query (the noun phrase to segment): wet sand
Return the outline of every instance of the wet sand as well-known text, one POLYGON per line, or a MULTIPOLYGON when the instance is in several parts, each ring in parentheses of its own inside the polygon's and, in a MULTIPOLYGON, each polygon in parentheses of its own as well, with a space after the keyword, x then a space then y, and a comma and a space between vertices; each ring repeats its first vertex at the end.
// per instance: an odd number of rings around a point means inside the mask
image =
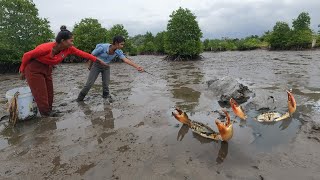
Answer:
MULTIPOLYGON (((0 122, 0 179, 204 179, 320 179, 320 69, 320 51, 286 52, 251 51, 244 52, 203 53, 204 59, 197 62, 171 62, 163 61, 161 56, 138 56, 132 58, 156 76, 139 73, 125 64, 112 64, 110 90, 116 102, 110 104, 102 99, 101 77, 99 77, 83 103, 75 102, 76 97, 83 86, 89 73, 84 64, 60 64, 54 71, 54 88, 55 94, 54 109, 61 112, 61 117, 47 118, 40 118, 18 123, 15 128, 8 127, 7 118, 0 122), (172 106, 179 106, 194 120, 206 123, 216 130, 214 120, 219 116, 213 110, 220 110, 217 94, 207 88, 206 81, 225 76, 229 76, 243 83, 255 92, 256 96, 243 105, 249 117, 247 121, 241 121, 231 113, 232 119, 236 121, 234 125, 234 137, 228 142, 216 142, 200 137, 171 117, 172 106), (297 103, 297 111, 292 118, 280 122, 269 124, 258 123, 253 119, 260 113, 259 109, 265 107, 284 113, 287 109, 286 94, 284 90, 291 87, 297 103), (276 104, 266 99, 271 95, 275 97, 276 104)), ((26 86, 25 82, 18 80, 18 75, 0 75, 0 118, 5 114, 5 91, 20 86, 26 86)))

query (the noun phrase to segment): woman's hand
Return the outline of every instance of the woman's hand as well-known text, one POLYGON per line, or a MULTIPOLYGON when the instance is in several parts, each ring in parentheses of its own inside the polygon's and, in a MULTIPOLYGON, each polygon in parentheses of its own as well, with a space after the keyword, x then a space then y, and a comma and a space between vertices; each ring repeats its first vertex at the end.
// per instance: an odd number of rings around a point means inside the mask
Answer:
POLYGON ((19 71, 19 79, 21 80, 25 80, 25 74, 24 73, 19 71))
POLYGON ((88 63, 88 70, 91 70, 93 63, 94 62, 90 61, 88 63))
POLYGON ((140 66, 139 65, 136 69, 140 72, 144 72, 144 68, 140 66))

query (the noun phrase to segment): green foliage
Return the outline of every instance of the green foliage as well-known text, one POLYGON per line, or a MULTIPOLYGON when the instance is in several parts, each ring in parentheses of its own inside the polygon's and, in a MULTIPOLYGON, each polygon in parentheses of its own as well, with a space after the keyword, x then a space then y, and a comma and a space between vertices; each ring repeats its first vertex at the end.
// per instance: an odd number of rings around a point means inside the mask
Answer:
POLYGON ((235 42, 229 39, 224 39, 220 41, 217 47, 219 48, 219 51, 229 51, 236 50, 237 46, 236 48, 235 42))
POLYGON ((209 46, 210 40, 209 39, 205 39, 203 43, 203 49, 206 51, 210 51, 210 47, 209 46))
POLYGON ((138 46, 139 46, 143 45, 145 40, 145 36, 140 34, 138 35, 137 35, 129 39, 131 40, 133 45, 138 46))
MULTIPOLYGON (((315 36, 316 41, 316 45, 314 46, 319 47, 320 47, 320 29, 317 34, 315 36)), ((320 27, 320 25, 317 26, 320 27)))
POLYGON ((123 49, 122 49, 124 53, 129 53, 133 47, 134 46, 130 38, 126 39, 125 45, 123 49))
POLYGON ((294 30, 298 31, 301 30, 310 30, 310 23, 311 19, 309 15, 309 13, 303 12, 301 13, 300 13, 298 17, 296 18, 298 19, 294 19, 292 23, 293 29, 294 30))
POLYGON ((220 44, 222 41, 223 40, 216 39, 212 39, 214 40, 210 40, 207 47, 204 47, 204 48, 209 50, 210 51, 221 51, 222 48, 220 44))
POLYGON ((259 38, 260 37, 249 37, 244 39, 243 39, 239 41, 237 45, 237 49, 241 51, 246 50, 252 50, 260 48, 261 44, 261 42, 259 38))
POLYGON ((320 47, 320 35, 318 35, 316 41, 316 47, 320 47))
POLYGON ((122 24, 117 24, 115 25, 114 25, 111 29, 107 31, 107 42, 111 43, 113 42, 113 38, 116 36, 120 36, 124 37, 125 41, 126 40, 124 49, 122 50, 125 52, 129 52, 131 47, 132 47, 132 43, 130 39, 129 38, 128 32, 127 31, 122 24))
POLYGON ((273 29, 273 31, 269 40, 269 42, 271 46, 272 49, 285 49, 288 47, 288 43, 290 39, 290 35, 291 31, 289 26, 288 23, 284 22, 277 22, 273 29))
POLYGON ((167 32, 163 31, 158 33, 157 34, 154 39, 155 49, 156 52, 160 54, 164 54, 165 52, 165 37, 166 33, 167 32))
POLYGON ((132 46, 132 47, 129 53, 130 56, 137 56, 138 54, 138 48, 136 46, 132 46))
POLYGON ((147 32, 144 36, 145 37, 144 40, 144 45, 145 45, 149 42, 153 42, 154 41, 154 37, 151 32, 147 32))
POLYGON ((272 32, 268 31, 267 31, 260 37, 260 41, 265 42, 270 42, 270 40, 272 32))
POLYGON ((114 37, 117 36, 122 36, 126 39, 124 40, 128 40, 129 38, 127 30, 126 30, 122 24, 117 24, 113 26, 107 33, 107 42, 112 43, 114 37))
POLYGON ((289 43, 289 47, 291 48, 300 49, 305 48, 309 48, 311 47, 311 43, 313 39, 313 35, 312 31, 310 27, 310 23, 311 19, 308 13, 304 12, 303 12, 301 13, 300 13, 296 20, 295 18, 292 23, 293 25, 293 29, 291 33, 291 37, 289 43))
MULTIPOLYGON (((297 18, 292 21, 293 26, 292 30, 286 22, 277 22, 272 31, 267 31, 260 37, 256 35, 245 38, 240 40, 238 39, 228 39, 226 38, 221 40, 217 39, 211 40, 206 39, 203 44, 205 50, 214 51, 239 50, 250 50, 260 48, 265 48, 269 47, 272 49, 280 50, 293 49, 301 49, 310 48, 312 43, 312 39, 316 38, 310 27, 311 18, 308 13, 302 12, 297 18)), ((318 47, 320 44, 320 38, 317 42, 318 47)), ((320 37, 320 30, 319 35, 320 37)))
POLYGON ((202 47, 200 39, 202 37, 202 33, 196 20, 196 17, 192 14, 190 10, 181 8, 175 11, 170 15, 170 19, 167 26, 167 32, 165 38, 165 50, 170 56, 175 57, 184 57, 188 58, 189 57, 193 58, 198 56, 202 51, 202 47))
POLYGON ((163 31, 156 34, 158 35, 154 36, 153 36, 151 32, 147 32, 146 34, 142 35, 137 35, 129 39, 132 41, 133 47, 134 45, 136 49, 137 47, 138 54, 164 54, 165 52, 164 44, 165 38, 165 31, 163 31))
POLYGON ((289 47, 292 48, 298 49, 311 48, 312 41, 313 39, 313 35, 311 30, 306 29, 304 30, 293 30, 291 33, 291 35, 289 43, 289 47))
POLYGON ((0 62, 4 62, 5 61, 7 62, 16 61, 20 63, 19 58, 20 60, 23 52, 18 50, 18 49, 13 48, 6 44, 3 43, 5 42, 0 42, 0 62))
POLYGON ((152 41, 148 41, 150 42, 147 42, 144 49, 146 53, 152 54, 153 53, 156 51, 156 48, 153 42, 152 41))
POLYGON ((205 40, 203 45, 206 51, 228 51, 241 50, 239 51, 247 50, 251 50, 259 48, 262 46, 262 42, 258 36, 251 36, 244 39, 238 40, 240 39, 231 39, 227 38, 221 39, 205 40))
POLYGON ((311 19, 308 13, 304 12, 301 12, 297 18, 293 20, 292 25, 293 29, 291 30, 288 24, 284 22, 277 22, 273 29, 273 31, 270 35, 268 39, 272 49, 299 49, 310 48, 312 43, 313 37, 312 31, 310 27, 310 23, 311 19))
POLYGON ((154 44, 154 37, 151 32, 146 32, 146 33, 143 38, 141 38, 143 41, 141 45, 139 46, 139 50, 140 54, 154 54, 156 50, 156 48, 154 44))
POLYGON ((28 51, 34 48, 41 43, 48 42, 55 37, 50 29, 49 22, 47 19, 39 17, 38 10, 35 5, 31 0, 0 0, 0 37, 1 41, 0 48, 0 61, 11 61, 20 60, 24 52, 28 51), (10 50, 14 48, 14 51, 10 50))
POLYGON ((101 26, 97 19, 87 18, 80 20, 80 23, 76 24, 75 24, 73 32, 74 36, 74 43, 76 47, 80 49, 89 53, 91 53, 94 48, 95 48, 96 44, 103 43, 106 41, 107 30, 101 26))

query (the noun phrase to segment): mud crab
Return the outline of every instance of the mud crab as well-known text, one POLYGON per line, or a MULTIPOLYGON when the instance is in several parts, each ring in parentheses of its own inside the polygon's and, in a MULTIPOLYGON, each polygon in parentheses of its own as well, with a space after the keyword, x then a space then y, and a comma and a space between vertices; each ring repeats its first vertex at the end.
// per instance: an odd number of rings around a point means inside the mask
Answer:
POLYGON ((227 141, 231 139, 233 135, 233 128, 232 124, 230 120, 230 117, 227 111, 223 110, 226 116, 226 122, 224 123, 218 120, 215 120, 215 122, 219 132, 216 132, 213 130, 208 126, 200 122, 190 120, 185 112, 184 112, 178 108, 175 108, 175 110, 172 114, 178 121, 184 124, 188 125, 191 130, 196 133, 203 137, 215 140, 218 140, 227 141))
POLYGON ((292 115, 296 110, 296 102, 294 97, 291 92, 287 91, 288 99, 288 112, 287 112, 284 114, 283 115, 277 112, 267 112, 259 115, 256 119, 257 121, 262 122, 274 122, 283 120, 288 118, 292 116, 292 115))
POLYGON ((9 123, 10 121, 13 125, 14 127, 18 119, 18 113, 19 115, 18 108, 18 101, 17 101, 19 94, 19 92, 17 92, 13 95, 15 96, 11 99, 8 109, 9 113, 9 123))

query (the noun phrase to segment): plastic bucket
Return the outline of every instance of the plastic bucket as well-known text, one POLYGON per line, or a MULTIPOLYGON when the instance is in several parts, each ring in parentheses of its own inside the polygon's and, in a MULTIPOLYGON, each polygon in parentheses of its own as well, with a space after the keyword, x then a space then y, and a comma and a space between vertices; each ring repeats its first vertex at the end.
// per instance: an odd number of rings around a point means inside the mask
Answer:
POLYGON ((6 97, 8 100, 9 105, 12 98, 13 98, 15 93, 18 91, 19 93, 18 100, 17 98, 18 106, 18 112, 19 110, 18 119, 20 120, 24 120, 32 118, 36 116, 38 112, 38 109, 35 102, 30 89, 29 87, 21 87, 13 89, 12 89, 6 92, 6 97))

